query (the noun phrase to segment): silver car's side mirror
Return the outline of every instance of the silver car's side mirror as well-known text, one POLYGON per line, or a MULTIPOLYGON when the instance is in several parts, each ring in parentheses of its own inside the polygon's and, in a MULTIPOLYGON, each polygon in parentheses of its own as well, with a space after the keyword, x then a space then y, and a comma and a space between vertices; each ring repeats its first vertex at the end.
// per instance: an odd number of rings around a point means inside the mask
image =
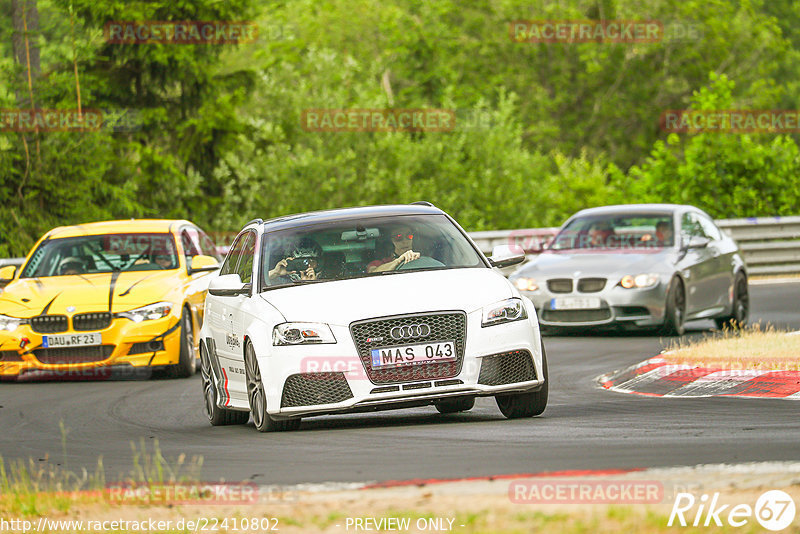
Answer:
POLYGON ((238 274, 227 274, 215 278, 210 281, 208 291, 211 295, 218 296, 236 296, 242 294, 249 294, 252 288, 251 284, 243 284, 238 274))
POLYGON ((684 242, 684 249, 702 249, 708 247, 711 241, 709 238, 702 236, 691 236, 688 241, 684 242))
POLYGON ((493 248, 491 257, 488 258, 491 266, 500 268, 512 266, 523 262, 526 258, 524 250, 519 245, 498 245, 493 248))

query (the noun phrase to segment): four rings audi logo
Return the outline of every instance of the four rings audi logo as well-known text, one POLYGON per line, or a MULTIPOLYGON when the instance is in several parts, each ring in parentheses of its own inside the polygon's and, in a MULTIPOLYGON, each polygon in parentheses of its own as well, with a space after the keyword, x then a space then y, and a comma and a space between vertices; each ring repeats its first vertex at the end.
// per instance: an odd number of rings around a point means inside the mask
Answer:
POLYGON ((390 336, 395 340, 411 338, 424 337, 430 335, 431 329, 429 325, 422 323, 424 324, 416 324, 393 327, 390 331, 390 336))

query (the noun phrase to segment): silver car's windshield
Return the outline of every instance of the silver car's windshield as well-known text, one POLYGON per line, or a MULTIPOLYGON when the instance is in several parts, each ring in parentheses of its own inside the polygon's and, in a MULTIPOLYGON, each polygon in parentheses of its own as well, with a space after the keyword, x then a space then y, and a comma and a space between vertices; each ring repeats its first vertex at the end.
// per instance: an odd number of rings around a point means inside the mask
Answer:
POLYGON ((174 240, 172 234, 150 233, 128 233, 71 237, 45 240, 41 243, 23 269, 21 278, 79 275, 120 271, 137 271, 175 269, 179 264, 174 240))
POLYGON ((672 214, 666 213, 613 214, 590 215, 573 219, 561 230, 551 243, 549 250, 572 250, 576 249, 597 250, 633 250, 672 247, 674 243, 674 227, 672 214))
POLYGON ((473 246, 454 224, 445 215, 416 215, 370 218, 332 222, 263 234, 261 259, 261 288, 268 289, 288 285, 401 273, 411 271, 476 267, 485 267, 485 263, 473 246))

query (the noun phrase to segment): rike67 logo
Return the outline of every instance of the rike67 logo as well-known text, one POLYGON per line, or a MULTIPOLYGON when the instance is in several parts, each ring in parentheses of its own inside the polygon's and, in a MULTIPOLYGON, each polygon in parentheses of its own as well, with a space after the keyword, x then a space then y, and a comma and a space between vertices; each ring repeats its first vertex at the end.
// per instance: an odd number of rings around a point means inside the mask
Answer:
POLYGON ((710 500, 708 494, 703 494, 698 500, 692 493, 678 493, 668 521, 668 526, 672 527, 677 518, 677 524, 684 527, 690 524, 694 527, 722 526, 726 523, 733 527, 741 527, 747 524, 753 518, 765 529, 772 531, 780 531, 790 526, 795 518, 796 508, 792 497, 782 490, 771 490, 762 494, 757 500, 754 507, 747 504, 719 504, 719 493, 714 493, 710 500))

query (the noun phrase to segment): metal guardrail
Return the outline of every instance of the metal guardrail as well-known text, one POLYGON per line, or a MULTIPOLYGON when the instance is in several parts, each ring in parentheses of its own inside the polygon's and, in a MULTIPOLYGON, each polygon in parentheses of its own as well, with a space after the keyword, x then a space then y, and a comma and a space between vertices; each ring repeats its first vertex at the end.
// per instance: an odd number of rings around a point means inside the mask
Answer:
POLYGON ((720 228, 736 240, 742 251, 749 270, 750 274, 763 275, 800 274, 800 216, 788 217, 764 217, 740 219, 729 219, 716 221, 720 228))
MULTIPOLYGON (((750 274, 761 275, 800 274, 800 215, 787 217, 763 217, 739 219, 724 219, 716 221, 720 228, 736 240, 742 251, 748 266, 750 274)), ((557 227, 474 232, 468 234, 485 254, 490 255, 496 245, 519 244, 530 258, 538 254, 549 239, 556 235, 557 227)), ((0 267, 8 265, 20 266, 25 258, 0 259, 0 267)))
MULTIPOLYGON (((719 227, 737 241, 747 264, 750 275, 767 275, 800 274, 800 216, 788 217, 765 217, 738 219, 724 219, 715 221, 719 227)), ((472 238, 485 254, 490 255, 494 246, 516 244, 521 246, 530 259, 538 254, 547 240, 555 235, 557 228, 540 228, 512 230, 477 232, 469 233, 472 238)))

